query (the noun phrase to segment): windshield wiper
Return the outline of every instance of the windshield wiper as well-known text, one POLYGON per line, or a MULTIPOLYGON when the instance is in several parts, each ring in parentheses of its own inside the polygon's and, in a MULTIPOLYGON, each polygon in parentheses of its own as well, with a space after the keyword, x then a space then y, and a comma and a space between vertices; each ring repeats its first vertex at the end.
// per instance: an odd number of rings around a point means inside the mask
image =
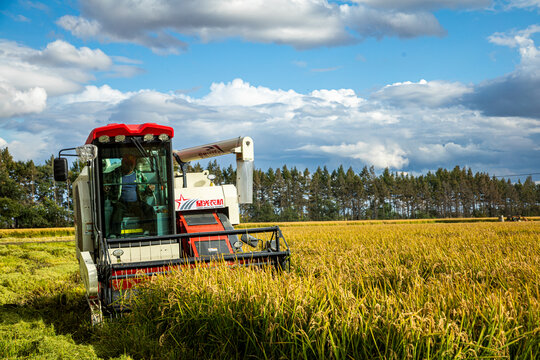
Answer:
POLYGON ((151 154, 150 150, 145 150, 138 139, 134 137, 131 138, 131 139, 135 146, 141 154, 144 157, 149 159, 150 167, 152 172, 156 171, 154 170, 153 157, 151 154))
POLYGON ((148 157, 150 156, 149 153, 145 151, 145 150, 138 139, 134 137, 131 138, 131 139, 135 146, 141 154, 144 157, 148 157))

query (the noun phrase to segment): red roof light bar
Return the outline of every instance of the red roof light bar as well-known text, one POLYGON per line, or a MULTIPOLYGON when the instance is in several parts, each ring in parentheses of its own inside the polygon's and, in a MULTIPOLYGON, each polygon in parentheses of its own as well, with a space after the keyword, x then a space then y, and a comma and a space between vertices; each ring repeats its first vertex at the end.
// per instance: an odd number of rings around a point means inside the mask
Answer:
POLYGON ((160 125, 153 123, 146 123, 144 124, 110 124, 92 130, 87 139, 86 144, 90 144, 101 136, 105 135, 112 138, 118 135, 133 136, 143 136, 147 134, 151 134, 157 136, 161 134, 165 134, 169 136, 169 138, 173 138, 174 134, 174 129, 171 127, 160 125))

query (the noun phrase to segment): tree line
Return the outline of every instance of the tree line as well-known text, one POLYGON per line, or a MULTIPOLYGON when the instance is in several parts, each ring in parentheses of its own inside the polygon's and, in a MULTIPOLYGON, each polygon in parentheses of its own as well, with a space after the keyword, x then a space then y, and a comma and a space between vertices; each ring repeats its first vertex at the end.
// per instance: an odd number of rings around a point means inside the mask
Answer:
MULTIPOLYGON (((300 170, 294 167, 290 169, 285 165, 281 168, 264 170, 256 169, 253 175, 253 203, 241 207, 243 221, 261 222, 272 221, 311 221, 377 219, 409 219, 418 218, 507 216, 511 215, 534 216, 540 215, 540 185, 536 185, 530 176, 523 182, 512 183, 509 179, 500 179, 485 173, 473 173, 471 169, 456 167, 451 170, 441 169, 418 176, 385 170, 377 175, 373 167, 365 167, 358 172, 340 167, 330 172, 325 166, 312 172, 308 169, 300 170)), ((32 161, 15 161, 6 147, 0 150, 0 228, 62 227, 73 225, 71 196, 67 196, 71 185, 81 171, 81 164, 76 161, 71 165, 68 182, 56 183, 53 179, 52 157, 39 166, 32 161)), ((221 168, 215 159, 206 166, 210 173, 216 175, 215 184, 235 184, 236 175, 232 166, 221 168)), ((189 170, 202 172, 203 166, 195 163, 189 170)))
POLYGON ((0 152, 0 228, 60 227, 72 225, 72 217, 69 200, 66 196, 68 183, 55 184, 53 180, 52 157, 42 165, 36 165, 32 160, 26 161, 14 161, 7 148, 2 148, 0 152))
MULTIPOLYGON (((308 169, 300 170, 285 166, 281 168, 264 170, 256 169, 253 175, 253 204, 242 206, 242 214, 245 221, 315 221, 338 220, 388 219, 446 218, 453 217, 488 217, 520 215, 525 216, 540 216, 540 184, 536 185, 530 176, 523 182, 512 183, 509 179, 497 178, 481 172, 473 173, 471 169, 457 166, 453 170, 441 169, 418 176, 397 172, 391 172, 388 168, 377 175, 373 167, 364 167, 357 173, 350 166, 346 171, 342 165, 331 172, 325 167, 318 167, 313 173, 308 169)), ((210 172, 216 176, 216 183, 234 183, 236 174, 232 166, 222 169, 214 160, 207 165, 210 172)), ((195 169, 203 169, 197 165, 195 169)))

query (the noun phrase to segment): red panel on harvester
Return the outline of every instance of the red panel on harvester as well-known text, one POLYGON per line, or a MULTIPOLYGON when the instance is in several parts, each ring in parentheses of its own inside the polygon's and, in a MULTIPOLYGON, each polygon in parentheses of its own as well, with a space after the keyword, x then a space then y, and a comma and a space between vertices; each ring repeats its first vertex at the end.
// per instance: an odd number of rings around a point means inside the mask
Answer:
MULTIPOLYGON (((197 236, 183 240, 182 249, 187 256, 193 256, 197 257, 206 256, 214 256, 222 254, 229 254, 233 253, 231 245, 227 236, 224 235, 220 236, 197 236)), ((223 225, 216 212, 197 212, 183 213, 179 214, 178 223, 178 227, 181 233, 188 233, 192 234, 208 232, 221 231, 225 230, 223 225)))

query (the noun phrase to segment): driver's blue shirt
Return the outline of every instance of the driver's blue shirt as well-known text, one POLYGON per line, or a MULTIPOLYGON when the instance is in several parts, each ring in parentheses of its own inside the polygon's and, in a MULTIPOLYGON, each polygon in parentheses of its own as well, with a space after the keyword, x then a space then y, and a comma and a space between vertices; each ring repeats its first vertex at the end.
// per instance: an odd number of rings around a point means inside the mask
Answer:
POLYGON ((134 170, 133 172, 127 175, 122 175, 122 181, 121 200, 125 202, 137 202, 137 193, 136 189, 137 185, 135 182, 136 178, 136 174, 134 170))

